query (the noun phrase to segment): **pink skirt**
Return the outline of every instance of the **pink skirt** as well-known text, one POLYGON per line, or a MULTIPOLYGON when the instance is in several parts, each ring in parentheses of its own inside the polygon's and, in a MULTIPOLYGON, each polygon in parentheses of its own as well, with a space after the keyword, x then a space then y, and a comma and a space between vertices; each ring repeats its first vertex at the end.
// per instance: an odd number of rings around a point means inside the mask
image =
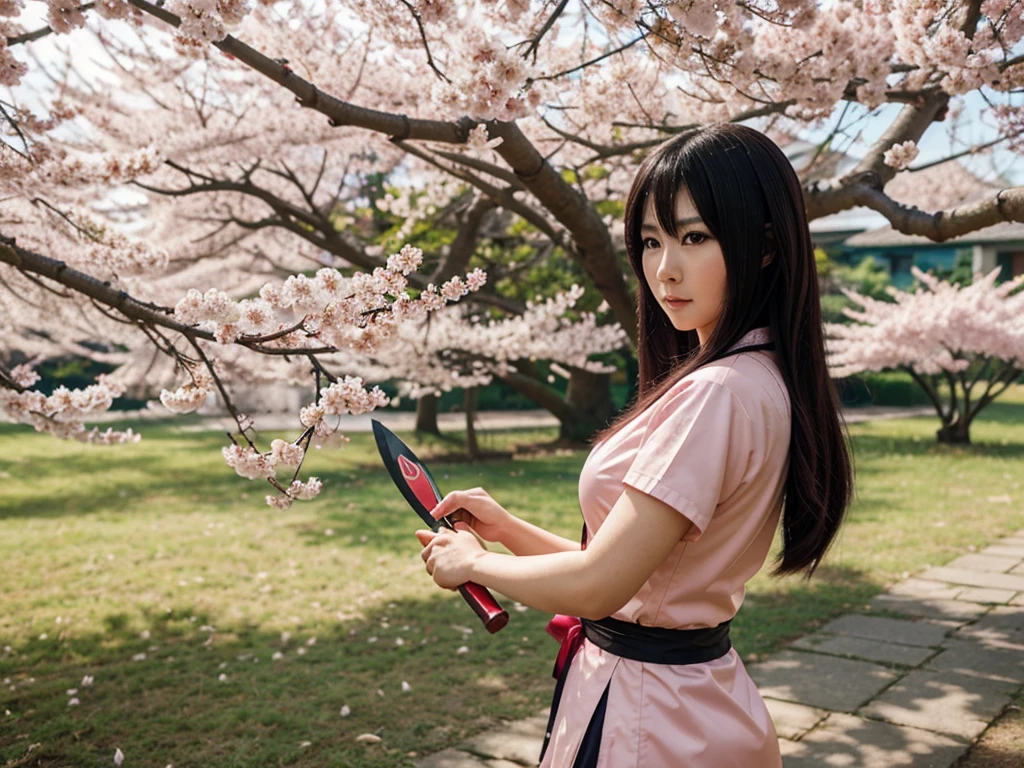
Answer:
POLYGON ((571 661, 551 729, 551 735, 540 768, 571 768, 585 755, 596 768, 780 768, 782 764, 777 736, 766 706, 734 649, 714 661, 685 665, 652 664, 618 657, 585 640, 571 661), (607 701, 600 730, 591 727, 587 745, 583 743, 598 704, 607 690, 607 701))

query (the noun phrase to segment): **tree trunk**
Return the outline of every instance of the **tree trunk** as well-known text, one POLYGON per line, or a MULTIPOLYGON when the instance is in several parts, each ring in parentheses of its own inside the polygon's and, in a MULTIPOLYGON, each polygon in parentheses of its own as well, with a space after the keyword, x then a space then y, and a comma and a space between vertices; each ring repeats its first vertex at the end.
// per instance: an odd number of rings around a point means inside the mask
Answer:
POLYGON ((468 456, 471 460, 475 460, 479 458, 479 448, 476 437, 474 422, 476 407, 476 387, 469 387, 464 390, 464 406, 466 417, 466 448, 468 456))
POLYGON ((593 373, 572 367, 566 399, 574 410, 573 419, 561 419, 559 439, 572 442, 584 442, 608 424, 615 415, 615 409, 611 394, 611 375, 593 373))
POLYGON ((432 394, 425 394, 417 400, 415 432, 425 432, 439 436, 440 434, 437 420, 438 410, 438 397, 432 394))
POLYGON ((611 396, 611 374, 595 374, 572 368, 567 393, 564 397, 556 390, 539 380, 533 365, 528 361, 516 361, 512 364, 516 370, 503 373, 500 378, 513 389, 533 401, 556 417, 560 423, 558 442, 583 443, 609 423, 616 413, 611 396))
POLYGON ((938 443, 955 444, 970 444, 969 422, 962 419, 958 419, 950 424, 945 424, 937 431, 936 435, 938 443))

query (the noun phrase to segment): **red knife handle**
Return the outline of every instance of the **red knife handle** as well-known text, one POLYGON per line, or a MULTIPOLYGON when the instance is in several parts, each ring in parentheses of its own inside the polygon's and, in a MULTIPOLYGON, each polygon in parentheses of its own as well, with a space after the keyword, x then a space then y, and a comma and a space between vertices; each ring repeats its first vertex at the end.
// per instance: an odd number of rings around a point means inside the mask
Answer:
POLYGON ((488 632, 492 634, 500 630, 508 623, 509 615, 507 611, 502 608, 487 588, 472 582, 468 582, 459 586, 458 590, 483 623, 488 632))

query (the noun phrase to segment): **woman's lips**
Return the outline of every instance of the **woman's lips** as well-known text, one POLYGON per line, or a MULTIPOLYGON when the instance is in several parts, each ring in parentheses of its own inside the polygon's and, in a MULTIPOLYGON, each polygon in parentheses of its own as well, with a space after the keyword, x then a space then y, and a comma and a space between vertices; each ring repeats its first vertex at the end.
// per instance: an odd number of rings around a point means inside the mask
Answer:
POLYGON ((684 306, 690 303, 690 300, 674 299, 665 299, 666 303, 669 307, 674 308, 679 308, 684 306))

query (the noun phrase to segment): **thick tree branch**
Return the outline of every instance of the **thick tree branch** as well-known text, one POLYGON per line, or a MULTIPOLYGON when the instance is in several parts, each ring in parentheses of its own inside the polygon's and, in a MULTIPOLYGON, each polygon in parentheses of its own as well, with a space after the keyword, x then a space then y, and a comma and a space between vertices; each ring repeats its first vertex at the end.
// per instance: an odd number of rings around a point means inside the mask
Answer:
POLYGON ((495 202, 485 195, 478 195, 472 202, 460 218, 456 238, 450 245, 447 255, 430 276, 430 281, 436 284, 441 284, 457 274, 461 274, 465 272, 479 240, 479 231, 487 214, 496 208, 495 202))
POLYGON ((569 229, 576 245, 575 260, 581 265, 610 306, 631 342, 636 344, 636 317, 633 299, 626 289, 623 273, 608 229, 591 203, 571 186, 541 155, 515 123, 495 122, 492 134, 503 139, 496 150, 552 216, 569 229))
POLYGON ((813 218, 856 206, 865 206, 880 213, 887 218, 895 230, 908 235, 920 235, 939 243, 1005 221, 1024 222, 1024 186, 1001 190, 985 199, 930 214, 893 200, 882 191, 867 185, 854 185, 826 201, 824 205, 815 205, 813 199, 808 201, 808 217, 813 218), (843 203, 840 207, 832 209, 837 202, 843 203))

